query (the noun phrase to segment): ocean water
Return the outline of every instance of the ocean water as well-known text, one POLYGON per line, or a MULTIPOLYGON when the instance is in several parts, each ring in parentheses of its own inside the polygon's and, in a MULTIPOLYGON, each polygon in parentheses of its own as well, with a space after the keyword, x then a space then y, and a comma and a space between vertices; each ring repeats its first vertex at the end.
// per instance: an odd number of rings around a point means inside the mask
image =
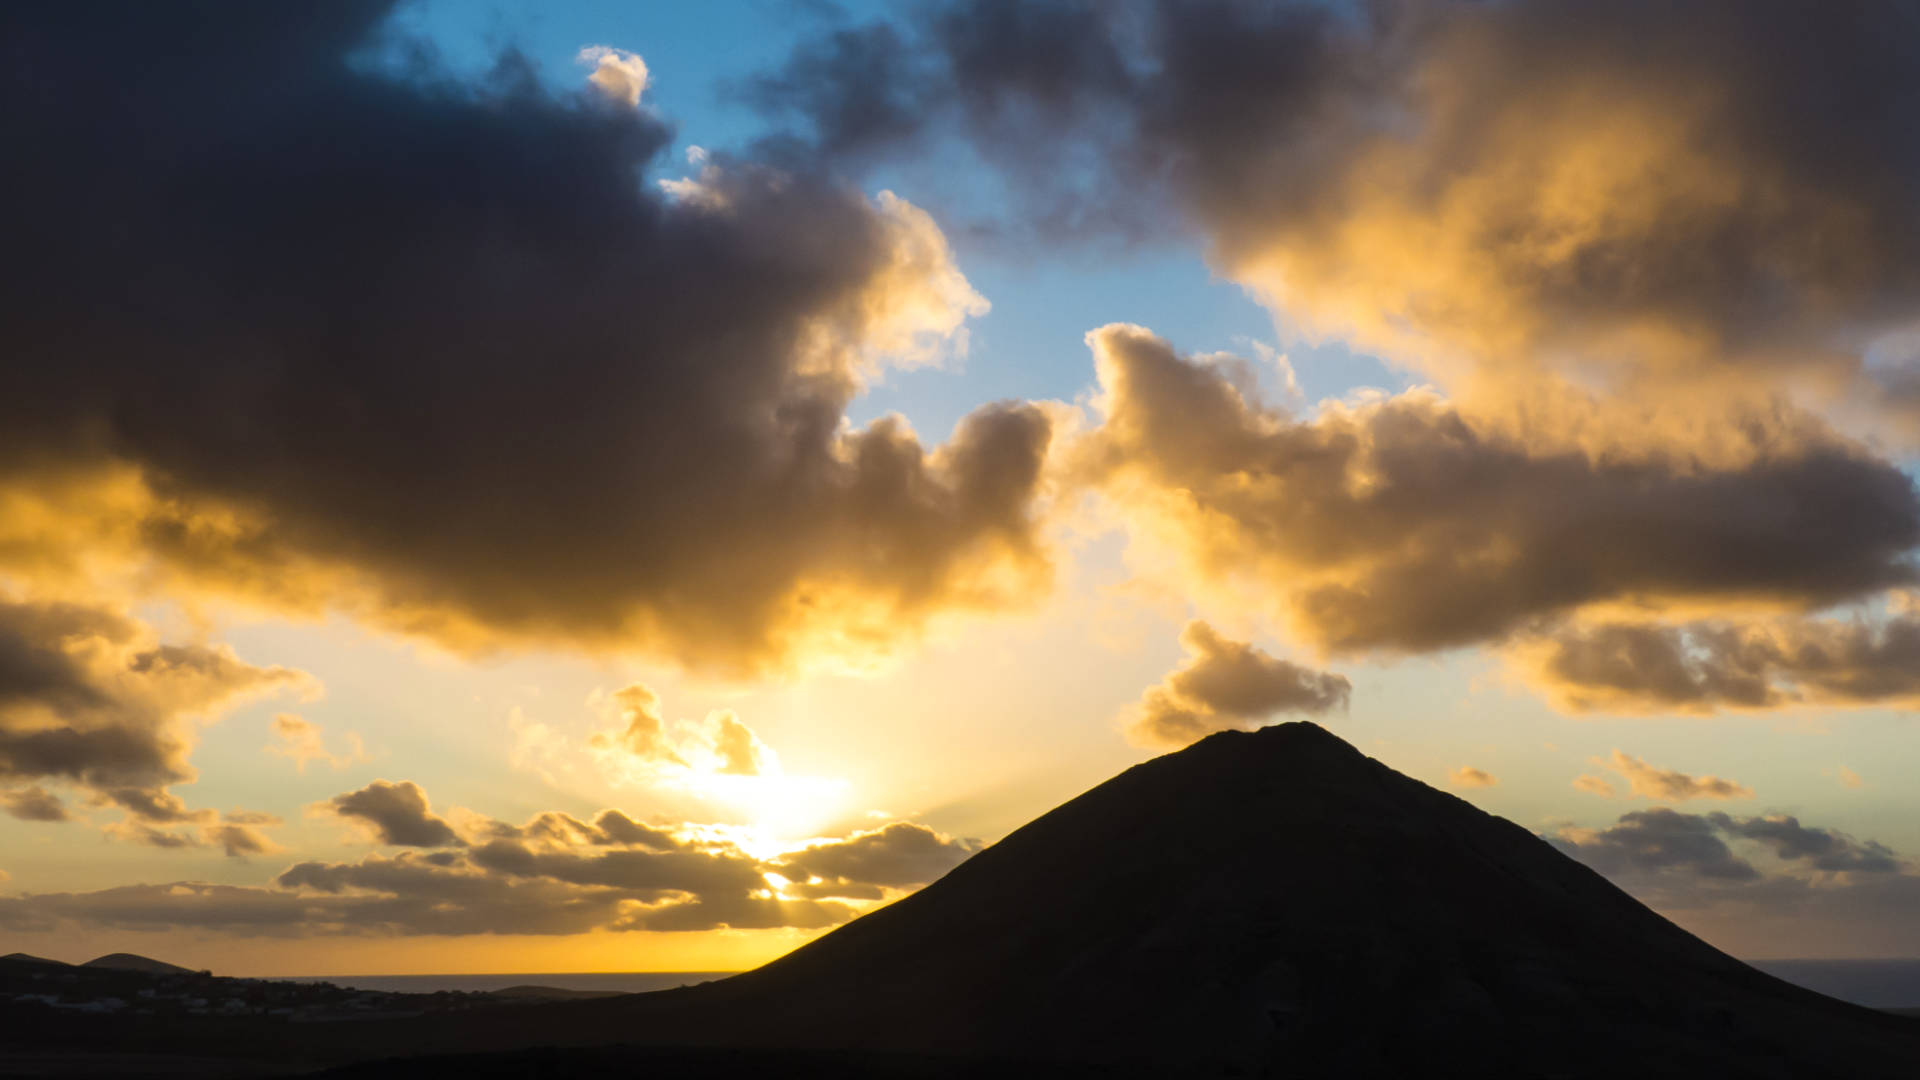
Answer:
MULTIPOLYGON (((726 977, 730 972, 631 973, 521 973, 473 975, 391 975, 306 977, 294 981, 325 981, 352 988, 392 992, 429 993, 440 991, 489 992, 523 984, 592 991, 643 992, 675 988, 726 977)), ((1873 1008, 1920 1007, 1920 959, 1868 960, 1801 959, 1793 960, 1752 961, 1752 966, 1780 978, 1828 995, 1873 1008)))
POLYGON ((1785 980, 1833 997, 1876 1008, 1920 1008, 1920 959, 1853 960, 1801 959, 1792 960, 1749 961, 1751 966, 1785 980))
POLYGON ((575 990, 637 993, 676 988, 726 977, 734 972, 637 972, 633 973, 521 973, 453 975, 343 975, 296 977, 289 980, 299 982, 327 982, 355 989, 386 992, 429 993, 444 991, 484 992, 529 985, 575 990))

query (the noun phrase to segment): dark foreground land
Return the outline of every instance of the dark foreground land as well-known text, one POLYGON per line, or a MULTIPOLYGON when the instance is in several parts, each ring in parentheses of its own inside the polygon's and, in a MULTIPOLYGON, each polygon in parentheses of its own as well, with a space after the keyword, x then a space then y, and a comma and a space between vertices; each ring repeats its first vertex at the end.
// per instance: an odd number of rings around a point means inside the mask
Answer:
POLYGON ((314 1021, 287 1015, 89 1015, 44 1005, 31 1017, 7 1008, 4 1038, 14 1056, 86 1049, 229 1060, 238 1074, 328 1070, 325 1076, 832 1076, 859 1077, 1088 1076, 1870 1078, 1920 1077, 1920 1022, 1823 997, 1751 969, 1693 938, 1525 830, 1390 770, 1312 724, 1288 724, 1251 734, 1227 733, 1137 767, 1032 822, 927 888, 756 971, 700 986, 598 1000, 537 1003, 447 994, 432 1007, 393 1002, 354 1020, 314 1021))

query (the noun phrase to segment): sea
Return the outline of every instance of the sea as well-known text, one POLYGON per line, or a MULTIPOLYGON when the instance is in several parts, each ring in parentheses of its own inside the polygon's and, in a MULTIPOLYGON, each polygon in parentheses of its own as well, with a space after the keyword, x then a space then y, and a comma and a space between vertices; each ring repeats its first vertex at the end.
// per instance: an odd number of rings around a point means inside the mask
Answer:
POLYGON ((327 982, 347 988, 380 992, 429 993, 444 991, 486 992, 521 986, 538 986, 571 990, 634 993, 671 989, 727 977, 736 972, 631 972, 627 973, 521 973, 444 975, 426 974, 390 975, 339 975, 291 977, 288 982, 327 982))
MULTIPOLYGON (((528 985, 587 991, 646 992, 692 985, 725 977, 733 972, 636 972, 628 973, 532 973, 437 975, 341 975, 306 977, 295 981, 324 981, 357 989, 392 992, 429 993, 440 991, 484 992, 528 985)), ((1920 1008, 1920 959, 1854 960, 1800 959, 1751 961, 1752 966, 1780 978, 1830 996, 1875 1008, 1920 1008)))

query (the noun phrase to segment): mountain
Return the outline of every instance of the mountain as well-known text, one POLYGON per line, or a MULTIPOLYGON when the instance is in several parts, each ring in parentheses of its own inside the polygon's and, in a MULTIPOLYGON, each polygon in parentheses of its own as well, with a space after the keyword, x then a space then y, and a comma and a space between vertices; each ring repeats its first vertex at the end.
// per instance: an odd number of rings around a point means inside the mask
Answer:
POLYGON ((138 972, 153 975, 186 975, 195 974, 194 970, 130 953, 112 953, 88 961, 78 966, 89 968, 138 972))
POLYGON ((72 966, 61 961, 44 958, 21 952, 13 952, 0 957, 0 962, 9 962, 22 964, 43 965, 62 967, 72 966))
MULTIPOLYGON (((600 1000, 515 1004, 354 1025, 348 1040, 327 1025, 286 1025, 252 1032, 283 1055, 314 1063, 348 1063, 340 1077, 410 1077, 432 1068, 473 1076, 641 1074, 711 1076, 1116 1076, 1708 1078, 1902 1078, 1920 1075, 1920 1023, 1825 998, 1749 968, 1686 933, 1526 830, 1388 769, 1311 723, 1215 736, 1133 768, 1033 821, 930 885, 753 972, 694 987, 600 1000)), ((206 1040, 171 1024, 165 1034, 189 1049, 206 1040)))
POLYGON ((609 1003, 599 1015, 630 1039, 1125 1063, 1285 1076, 1450 1074, 1569 1076, 1913 1076, 1920 1058, 1920 1024, 1818 996, 1746 967, 1675 926, 1526 830, 1399 774, 1309 722, 1221 734, 1134 768, 1033 821, 918 893, 851 923, 758 970, 712 984, 609 1003))

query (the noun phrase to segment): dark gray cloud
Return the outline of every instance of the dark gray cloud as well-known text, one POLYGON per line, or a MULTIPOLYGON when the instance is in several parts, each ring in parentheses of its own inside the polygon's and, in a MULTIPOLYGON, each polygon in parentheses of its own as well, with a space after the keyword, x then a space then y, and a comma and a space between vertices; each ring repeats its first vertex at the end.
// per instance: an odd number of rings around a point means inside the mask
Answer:
POLYGON ((0 806, 9 815, 22 821, 57 822, 69 820, 70 816, 63 801, 56 795, 36 785, 0 793, 0 806))
POLYGON ((391 782, 376 779, 365 788, 335 796, 324 804, 341 817, 356 820, 370 826, 381 843, 390 845, 427 848, 461 846, 467 843, 446 821, 432 813, 425 792, 412 781, 391 782))
POLYGON ((1830 434, 1810 430, 1793 439, 1757 428, 1748 451, 1721 464, 1662 449, 1594 454, 1551 433, 1531 433, 1478 419, 1448 400, 1420 390, 1328 407, 1306 420, 1260 402, 1250 373, 1229 360, 1183 356, 1144 328, 1115 324, 1089 334, 1100 379, 1102 424, 1076 445, 1078 476, 1110 497, 1140 539, 1170 548, 1196 580, 1243 608, 1249 595, 1286 617, 1301 637, 1330 651, 1422 651, 1499 640, 1568 613, 1605 604, 1760 603, 1800 610, 1820 607, 1912 580, 1911 548, 1920 538, 1920 499, 1901 470, 1830 434))
POLYGON ((1626 814, 1606 829, 1564 828, 1544 838, 1693 932, 1736 955, 1778 956, 1787 941, 1796 955, 1893 956, 1910 954, 1916 943, 1912 915, 1920 898, 1920 875, 1882 843, 1857 840, 1837 830, 1806 826, 1789 814, 1737 817, 1721 813, 1695 815, 1662 808, 1626 814))
POLYGON ((1804 826, 1792 815, 1774 815, 1737 819, 1723 813, 1712 813, 1707 818, 1726 835, 1756 841, 1768 847, 1781 860, 1800 862, 1816 870, 1873 873, 1890 873, 1900 870, 1900 863, 1891 849, 1875 841, 1860 842, 1835 830, 1804 826))
POLYGON ((1609 877, 1630 877, 1637 873, 1677 872, 1701 878, 1726 881, 1757 881, 1762 875, 1750 862, 1734 854, 1719 834, 1719 827, 1710 817, 1683 813, 1663 807, 1624 814, 1615 825, 1596 831, 1566 830, 1548 839, 1558 847, 1609 877))
POLYGON ((1179 638, 1188 655, 1181 666, 1147 691, 1126 722, 1129 738, 1146 745, 1178 748, 1216 731, 1253 728, 1281 713, 1321 714, 1347 706, 1352 685, 1346 677, 1297 665, 1271 656, 1248 643, 1226 640, 1204 621, 1189 622, 1179 638))
POLYGON ((1546 838, 1559 848, 1629 887, 1638 885, 1671 896, 1686 895, 1689 889, 1719 888, 1728 883, 1767 883, 1766 888, 1778 888, 1777 879, 1816 871, 1867 875, 1904 874, 1906 869, 1893 850, 1875 841, 1858 841, 1836 830, 1803 826, 1794 815, 1774 814, 1741 818, 1718 812, 1696 816, 1662 807, 1623 814, 1616 824, 1600 830, 1568 828, 1546 838), (1727 840, 1751 842, 1784 865, 1780 871, 1764 873, 1728 846, 1727 840))
POLYGON ((1675 624, 1612 622, 1567 625, 1518 642, 1511 655, 1533 681, 1570 711, 1709 712, 1724 709, 1765 709, 1792 705, 1835 706, 1902 705, 1920 701, 1920 620, 1907 611, 1881 617, 1705 620, 1675 624))
POLYGON ((195 776, 189 761, 196 724, 251 698, 278 690, 312 688, 311 678, 292 669, 248 665, 223 646, 160 644, 146 625, 106 608, 0 600, 0 778, 58 781, 81 786, 98 800, 120 806, 130 817, 156 825, 206 821, 213 812, 191 809, 167 787, 195 776))
POLYGON ((983 848, 981 841, 948 836, 911 822, 895 822, 881 828, 855 834, 845 839, 816 844, 778 859, 772 869, 793 883, 796 894, 818 898, 879 899, 885 890, 919 887, 936 879, 983 848))
POLYGON ((1655 383, 1700 405, 1735 387, 1808 390, 1806 374, 1867 390, 1912 387, 1909 369, 1863 376, 1861 342, 1908 327, 1920 313, 1920 156, 1904 135, 1920 122, 1910 71, 1920 51, 1920 7, 1904 0, 1834 7, 1783 0, 1477 2, 1446 0, 1354 5, 1213 0, 948 0, 861 27, 836 26, 755 85, 752 96, 789 127, 788 153, 856 169, 875 162, 897 169, 956 139, 1011 177, 1020 224, 1047 234, 1148 235, 1186 228, 1205 237, 1218 268, 1286 308, 1291 320, 1449 371, 1542 369, 1623 389, 1655 383))
MULTIPOLYGON (((13 172, 1 230, 10 254, 0 309, 9 356, 0 404, 0 485, 34 490, 102 555, 145 564, 175 588, 207 588, 298 611, 337 607, 468 650, 519 639, 652 649, 693 664, 743 671, 838 649, 880 653, 936 612, 1024 602, 1049 572, 1031 520, 1051 428, 1042 410, 1016 402, 984 406, 932 451, 896 418, 843 429, 844 406, 888 358, 923 358, 981 304, 952 265, 932 219, 890 195, 875 199, 819 174, 717 156, 700 176, 661 190, 653 165, 671 133, 653 114, 593 88, 551 95, 512 53, 479 85, 462 84, 382 29, 388 5, 140 7, 16 4, 4 9, 0 136, 36 151, 13 172), (94 511, 107 481, 120 483, 110 518, 94 511)), ((72 562, 63 549, 0 543, 12 562, 49 573, 72 562)))

